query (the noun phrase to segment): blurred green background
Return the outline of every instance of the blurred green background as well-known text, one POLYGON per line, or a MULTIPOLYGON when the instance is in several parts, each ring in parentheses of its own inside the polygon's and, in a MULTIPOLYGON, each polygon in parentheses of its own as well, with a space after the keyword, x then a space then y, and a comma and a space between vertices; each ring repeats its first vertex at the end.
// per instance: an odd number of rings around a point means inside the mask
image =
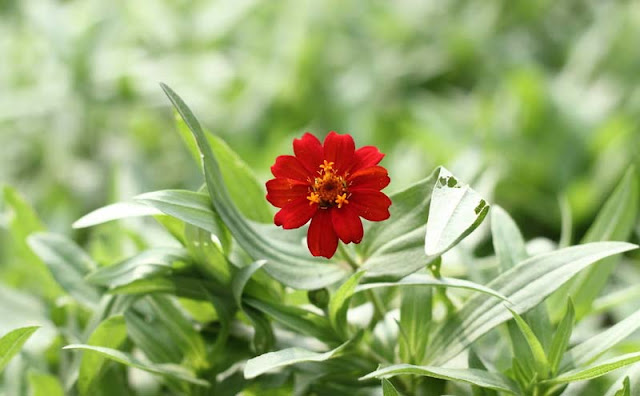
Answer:
MULTIPOLYGON (((557 239, 560 220, 558 197, 568 196, 578 237, 582 233, 630 163, 639 163, 640 75, 640 3, 632 1, 535 1, 489 0, 475 2, 451 0, 343 1, 290 0, 286 1, 88 0, 0 0, 0 183, 14 186, 30 201, 49 228, 69 235, 71 222, 94 208, 150 190, 170 188, 197 188, 203 180, 175 131, 172 111, 157 82, 168 83, 184 98, 207 127, 222 137, 248 162, 262 181, 269 177, 269 167, 277 155, 291 152, 291 140, 308 130, 322 137, 330 130, 353 134, 358 145, 376 144, 388 155, 384 162, 393 180, 390 190, 397 190, 430 173, 440 163, 453 169, 470 182, 495 187, 494 200, 513 214, 527 237, 542 235, 557 239)), ((0 244, 9 243, 4 232, 0 244)))

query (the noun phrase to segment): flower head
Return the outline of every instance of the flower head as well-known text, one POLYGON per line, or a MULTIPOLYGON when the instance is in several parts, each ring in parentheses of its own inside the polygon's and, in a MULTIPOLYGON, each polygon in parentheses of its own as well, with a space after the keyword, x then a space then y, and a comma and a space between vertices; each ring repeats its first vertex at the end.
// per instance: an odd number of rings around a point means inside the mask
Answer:
POLYGON ((274 223, 286 229, 299 228, 311 220, 307 236, 307 242, 310 252, 315 256, 332 257, 336 251, 339 239, 344 243, 360 243, 363 236, 363 227, 360 217, 373 221, 382 221, 390 217, 389 208, 391 201, 382 191, 390 182, 386 169, 377 165, 384 156, 376 147, 366 146, 356 150, 353 138, 348 134, 340 135, 332 131, 327 136, 323 145, 314 135, 308 133, 293 142, 294 156, 288 155, 278 156, 271 170, 275 178, 267 182, 267 200, 280 209, 275 216, 274 223))

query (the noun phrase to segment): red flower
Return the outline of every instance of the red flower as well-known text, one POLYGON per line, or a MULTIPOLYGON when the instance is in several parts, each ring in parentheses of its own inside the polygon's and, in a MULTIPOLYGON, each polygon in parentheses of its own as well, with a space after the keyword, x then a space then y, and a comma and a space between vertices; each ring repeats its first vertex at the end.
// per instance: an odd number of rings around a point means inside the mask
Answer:
POLYGON ((315 256, 332 257, 337 249, 338 238, 345 243, 360 243, 363 236, 363 228, 360 217, 373 221, 381 221, 390 217, 388 209, 392 202, 382 191, 390 182, 386 169, 377 165, 384 156, 376 147, 366 146, 355 150, 354 140, 349 134, 341 135, 331 131, 326 138, 323 146, 317 138, 308 132, 300 139, 295 139, 293 145, 295 156, 285 155, 277 157, 276 162, 270 169, 275 177, 267 182, 267 200, 280 209, 274 218, 274 223, 286 229, 299 228, 311 220, 307 236, 307 242, 310 252, 315 256))

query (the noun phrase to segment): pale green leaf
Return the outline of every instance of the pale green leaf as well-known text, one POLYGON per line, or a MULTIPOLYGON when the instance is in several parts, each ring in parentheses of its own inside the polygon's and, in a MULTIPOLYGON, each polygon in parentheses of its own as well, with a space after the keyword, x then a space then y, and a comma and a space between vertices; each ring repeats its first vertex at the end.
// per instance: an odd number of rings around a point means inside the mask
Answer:
POLYGON ((162 212, 150 206, 134 202, 119 202, 102 207, 91 212, 76 220, 72 225, 73 228, 86 228, 112 221, 117 220, 134 217, 151 216, 161 214, 162 212))
POLYGON ((430 258, 438 257, 450 249, 475 229, 481 223, 488 212, 489 206, 481 196, 467 185, 460 182, 445 168, 441 168, 432 194, 426 230, 425 245, 425 253, 430 258))
POLYGON ((336 348, 327 352, 319 353, 296 347, 268 353, 259 356, 249 360, 246 365, 244 371, 245 378, 249 379, 256 377, 269 371, 278 368, 292 365, 297 363, 306 362, 321 362, 332 358, 336 356, 346 348, 352 341, 347 341, 336 348))
POLYGON ((95 307, 100 299, 100 295, 96 288, 86 282, 84 278, 89 273, 96 269, 96 265, 86 253, 72 241, 61 235, 46 233, 37 233, 28 237, 28 243, 31 248, 41 259, 47 266, 53 276, 63 289, 79 302, 90 307, 95 307))
POLYGON ((498 205, 494 205, 491 211, 491 231, 494 250, 500 264, 501 272, 506 271, 528 258, 525 242, 519 229, 514 221, 504 209, 498 205))
MULTIPOLYGON (((535 256, 526 260, 502 274, 486 286, 508 298, 514 311, 520 314, 529 310, 537 305, 574 275, 600 259, 634 249, 637 245, 621 242, 597 242, 563 249, 535 256)), ((429 348, 430 362, 441 364, 449 360, 465 349, 474 341, 511 317, 510 313, 506 310, 501 301, 484 294, 478 294, 471 297, 455 315, 434 330, 432 341, 429 348)))
POLYGON ((242 295, 246 285, 256 271, 258 271, 266 263, 264 260, 260 260, 240 269, 235 275, 233 279, 231 284, 231 288, 233 293, 234 299, 238 307, 242 307, 242 295))
POLYGON ((640 352, 636 352, 614 357, 614 358, 594 364, 586 368, 580 368, 566 372, 556 377, 544 382, 557 384, 562 383, 567 383, 591 379, 601 376, 610 372, 611 371, 633 364, 640 361, 640 352))
POLYGON ((401 290, 400 323, 399 321, 400 330, 402 335, 399 341, 399 351, 402 361, 420 365, 423 361, 429 337, 429 333, 432 323, 432 291, 430 287, 414 286, 412 287, 403 287, 401 290))
POLYGON ((97 353, 107 358, 122 364, 165 377, 185 381, 197 385, 207 387, 211 385, 206 381, 199 379, 191 372, 183 367, 173 364, 156 364, 143 361, 127 353, 115 349, 103 347, 79 344, 72 344, 64 347, 63 349, 74 349, 83 350, 87 353, 97 353))
POLYGON ((166 274, 171 272, 173 263, 180 261, 187 262, 190 260, 186 250, 178 248, 154 248, 142 252, 119 263, 101 268, 89 274, 86 278, 87 281, 93 284, 110 287, 116 287, 131 283, 137 280, 166 274))
POLYGON ((0 338, 0 373, 4 369, 11 359, 15 356, 30 337, 40 326, 31 326, 29 327, 24 327, 13 330, 9 332, 0 338))
POLYGON ((358 293, 367 290, 377 288, 405 286, 414 286, 418 285, 438 287, 455 288, 465 289, 478 292, 489 295, 508 302, 508 298, 500 293, 490 288, 467 280, 444 277, 437 278, 427 274, 411 274, 395 282, 376 282, 366 283, 358 285, 355 292, 358 293))
POLYGON ((511 313, 516 323, 527 343, 532 354, 534 367, 539 379, 544 379, 548 377, 550 369, 550 365, 542 345, 534 333, 524 319, 514 311, 508 307, 507 307, 511 313))
POLYGON ((626 338, 640 328, 640 309, 606 330, 595 335, 572 348, 566 353, 561 365, 561 372, 573 367, 579 367, 591 363, 618 343, 626 338))
POLYGON ((506 377, 500 374, 476 369, 447 368, 431 366, 420 366, 405 364, 398 364, 379 369, 361 378, 363 380, 374 378, 389 378, 398 375, 414 375, 425 376, 447 380, 466 383, 511 394, 518 394, 516 386, 506 377))

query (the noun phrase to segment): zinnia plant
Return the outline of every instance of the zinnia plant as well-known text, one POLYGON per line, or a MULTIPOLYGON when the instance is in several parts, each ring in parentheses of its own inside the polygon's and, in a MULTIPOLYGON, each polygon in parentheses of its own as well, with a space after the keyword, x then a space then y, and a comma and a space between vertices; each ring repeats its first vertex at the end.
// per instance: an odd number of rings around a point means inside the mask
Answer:
POLYGON ((315 136, 307 133, 300 139, 295 139, 293 145, 295 156, 285 155, 278 157, 271 170, 275 178, 266 183, 268 201, 280 209, 274 219, 275 224, 286 229, 301 227, 311 219, 306 241, 310 251, 315 256, 333 257, 338 245, 338 238, 344 243, 360 243, 363 237, 363 227, 360 217, 373 221, 382 221, 389 218, 389 208, 391 201, 382 191, 390 182, 386 169, 378 165, 384 156, 376 147, 366 146, 356 150, 353 138, 349 135, 339 135, 332 131, 327 135, 323 146, 315 136))
MULTIPOLYGON (((351 136, 330 132, 323 141, 308 133, 293 142, 293 154, 277 157, 265 190, 242 160, 218 137, 203 130, 195 116, 178 95, 165 85, 161 86, 181 117, 176 126, 202 171, 203 186, 195 191, 161 189, 91 212, 74 223, 75 228, 97 227, 96 235, 90 233, 89 253, 66 236, 46 232, 29 205, 9 187, 4 192, 4 200, 11 211, 6 224, 30 266, 49 269, 47 282, 54 285, 38 302, 23 308, 31 320, 0 338, 0 370, 7 368, 6 382, 19 393, 28 388, 32 394, 117 395, 137 394, 186 395, 511 395, 630 395, 637 391, 639 348, 637 343, 620 344, 640 328, 640 311, 626 308, 622 319, 612 324, 593 320, 603 312, 614 312, 637 295, 637 288, 602 297, 615 266, 627 271, 638 263, 630 252, 638 247, 628 242, 638 219, 638 175, 630 167, 579 244, 571 245, 570 224, 565 224, 559 243, 549 240, 526 241, 516 223, 504 209, 488 203, 490 188, 479 193, 442 166, 425 178, 388 196, 381 191, 391 182, 379 149, 368 145, 357 149, 351 136), (40 348, 6 366, 32 334, 40 335, 40 348), (138 219, 138 228, 104 223, 153 215, 158 225, 138 219), (128 248, 107 253, 104 234, 128 248), (44 364, 30 364, 35 353, 47 357, 44 364), (334 255, 340 241, 349 245, 334 255), (51 319, 41 318, 44 311, 51 311, 51 319), (629 365, 628 372, 615 371, 629 365)), ((481 185, 481 170, 471 181, 481 185)))

